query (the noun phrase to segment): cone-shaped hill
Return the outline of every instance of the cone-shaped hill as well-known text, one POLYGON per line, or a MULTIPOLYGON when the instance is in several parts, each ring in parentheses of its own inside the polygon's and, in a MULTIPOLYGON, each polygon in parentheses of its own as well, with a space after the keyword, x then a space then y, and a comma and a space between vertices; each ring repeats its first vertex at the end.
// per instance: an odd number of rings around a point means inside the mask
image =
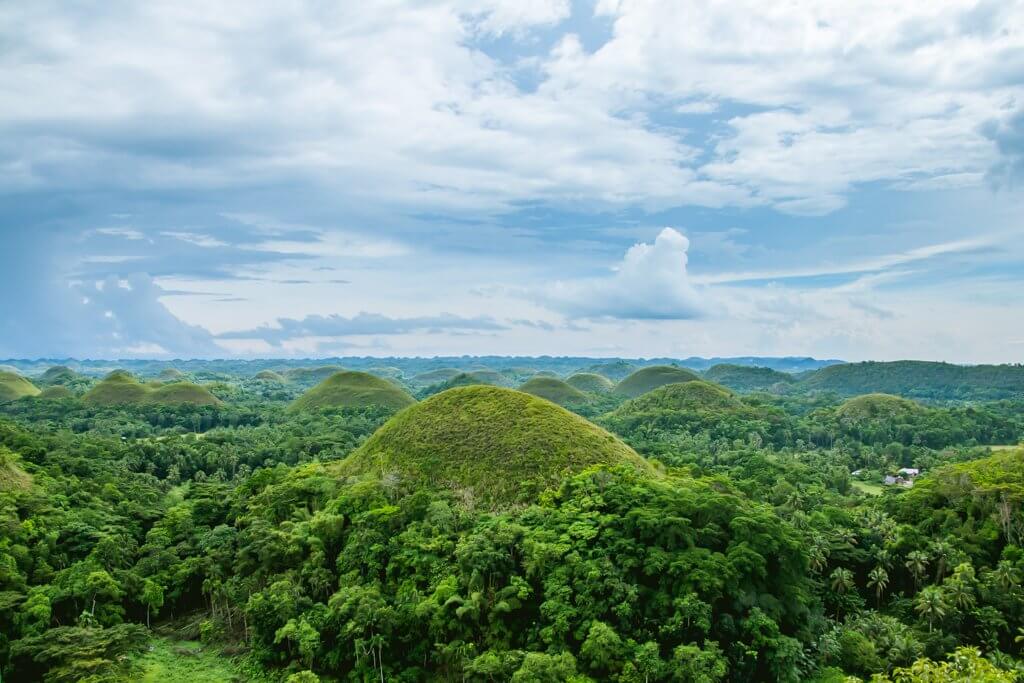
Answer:
POLYGON ((836 416, 841 420, 854 423, 878 420, 894 421, 899 419, 924 413, 927 409, 923 406, 913 401, 888 394, 875 393, 860 396, 850 399, 845 402, 836 409, 836 416))
POLYGON ((568 385, 580 391, 590 393, 608 393, 614 389, 614 383, 606 377, 600 374, 585 372, 581 372, 573 375, 565 380, 568 385))
POLYGON ((115 370, 109 374, 82 397, 85 402, 100 405, 135 404, 173 404, 218 405, 222 403, 204 387, 187 382, 180 382, 164 385, 155 382, 143 384, 125 370, 115 370))
POLYGON ((57 384, 44 388, 42 392, 36 397, 40 399, 55 400, 75 397, 74 394, 69 388, 61 384, 57 384))
POLYGON ((65 385, 84 378, 84 376, 65 366, 54 366, 47 369, 38 379, 40 384, 45 385, 65 385))
POLYGON ((754 391, 763 390, 778 386, 785 386, 793 384, 796 380, 791 374, 765 367, 745 366, 730 364, 717 364, 708 369, 704 374, 704 378, 737 391, 754 391))
POLYGON ((178 381, 186 378, 186 375, 176 368, 169 367, 164 369, 159 373, 158 377, 160 380, 165 382, 178 381))
POLYGON ((28 396, 37 396, 41 391, 27 379, 18 374, 9 372, 0 372, 0 403, 4 403, 28 396))
POLYGON ((287 381, 284 376, 272 370, 264 370, 257 373, 254 377, 256 380, 274 383, 286 383, 287 381))
POLYGON ((629 397, 636 397, 662 386, 669 384, 693 381, 702 379, 696 373, 688 369, 672 366, 649 366, 641 369, 631 374, 616 385, 615 392, 621 395, 629 397))
POLYGON ((595 364, 581 370, 580 372, 599 374, 608 378, 613 381, 617 381, 621 380, 637 370, 637 366, 624 360, 618 360, 595 364))
POLYGON ((540 376, 535 376, 520 386, 518 390, 547 400, 562 406, 574 406, 586 403, 590 400, 584 393, 556 377, 540 376))
POLYGON ((328 378, 338 372, 343 371, 342 367, 335 365, 329 365, 313 368, 304 367, 288 369, 282 373, 287 380, 301 385, 312 386, 328 378))
POLYGON ((428 393, 436 393, 450 389, 461 387, 482 385, 487 386, 503 386, 507 383, 505 377, 496 371, 488 370, 482 371, 462 372, 441 384, 433 387, 428 388, 428 393))
POLYGON ((440 368, 417 374, 410 379, 410 383, 419 386, 428 386, 449 381, 463 372, 455 368, 440 368))
POLYGON ((592 423, 552 403, 518 391, 490 386, 476 386, 447 390, 405 410, 383 425, 365 444, 334 468, 341 475, 397 475, 402 482, 455 489, 475 503, 490 508, 532 501, 540 491, 559 482, 564 476, 597 464, 631 465, 641 471, 655 473, 654 467, 617 438, 592 423))
POLYGON ((332 375, 305 393, 293 402, 289 410, 296 411, 337 407, 359 407, 380 406, 393 410, 398 410, 415 403, 415 399, 391 381, 364 372, 352 371, 342 371, 332 375))

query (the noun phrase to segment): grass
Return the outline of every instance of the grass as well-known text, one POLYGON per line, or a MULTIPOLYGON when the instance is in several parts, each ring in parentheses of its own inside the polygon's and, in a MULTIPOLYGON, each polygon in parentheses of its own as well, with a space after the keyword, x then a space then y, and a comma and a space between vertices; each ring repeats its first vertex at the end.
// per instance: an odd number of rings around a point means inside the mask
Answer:
POLYGON ((410 382, 414 384, 426 386, 446 382, 462 373, 460 370, 453 368, 441 368, 417 374, 411 378, 410 382))
POLYGON ((176 368, 170 367, 171 368, 166 368, 161 371, 158 376, 161 381, 174 381, 186 378, 186 375, 176 368))
POLYGON ((583 369, 582 372, 598 374, 606 377, 614 382, 621 380, 637 370, 637 366, 624 360, 618 360, 595 364, 583 369))
POLYGON ((202 645, 194 641, 174 641, 164 638, 154 638, 150 643, 151 649, 138 659, 137 663, 141 666, 140 683, 165 683, 173 681, 192 683, 217 683, 246 682, 251 681, 232 660, 220 654, 214 649, 202 645))
POLYGON ((637 397, 659 387, 669 384, 701 380, 700 376, 688 369, 671 366, 650 366, 636 371, 625 378, 615 387, 615 392, 628 397, 637 397))
POLYGON ((573 406, 586 403, 590 400, 583 392, 571 386, 558 378, 545 376, 531 378, 519 387, 519 391, 527 393, 563 406, 573 406))
POLYGON ((391 381, 364 372, 345 371, 334 374, 301 396, 290 406, 289 410, 296 411, 334 407, 357 407, 380 406, 394 410, 398 410, 415 403, 415 399, 391 381))
POLYGON ((604 376, 596 373, 580 372, 569 377, 566 381, 567 384, 580 391, 588 393, 608 393, 614 389, 614 384, 611 380, 604 376))
POLYGON ((622 417, 645 413, 655 410, 692 411, 713 409, 726 410, 740 410, 743 406, 729 391, 712 383, 698 380, 661 386, 626 402, 611 414, 622 417))
POLYGON ((519 391, 487 386, 474 386, 447 390, 397 414, 345 461, 329 466, 341 475, 396 475, 401 482, 456 490, 468 503, 492 509, 532 501, 540 491, 561 481, 564 476, 597 464, 631 465, 642 471, 653 473, 654 467, 612 434, 552 403, 519 391))
POLYGON ((101 405, 136 404, 150 403, 155 404, 219 405, 221 402, 204 387, 187 382, 181 382, 165 385, 154 382, 142 384, 129 373, 122 370, 115 370, 86 393, 83 397, 84 402, 101 405))
POLYGON ((913 401, 889 394, 873 393, 849 399, 838 408, 836 412, 837 418, 858 421, 879 418, 888 418, 922 412, 925 408, 913 401))
POLYGON ((1002 445, 990 445, 989 447, 990 451, 994 452, 1011 450, 1015 450, 1023 446, 1020 444, 1004 444, 1002 445))
POLYGON ((267 382, 282 383, 282 384, 287 382, 284 376, 272 370, 263 370, 255 375, 255 379, 267 382))
POLYGON ((850 482, 853 487, 866 494, 874 496, 880 495, 883 493, 884 489, 882 485, 858 480, 853 480, 850 482))
POLYGON ((17 374, 9 372, 0 372, 0 403, 12 401, 25 397, 38 395, 41 391, 29 381, 23 377, 17 374))
POLYGON ((343 371, 342 367, 335 365, 328 365, 315 368, 294 368, 286 370, 282 373, 287 380, 304 385, 311 386, 321 382, 337 372, 343 371))
POLYGON ((717 364, 708 369, 703 375, 706 379, 738 391, 748 391, 766 389, 776 385, 787 385, 792 384, 796 381, 792 375, 769 368, 753 366, 743 366, 732 364, 717 364))
POLYGON ((59 384, 55 384, 44 389, 38 396, 38 398, 52 400, 68 398, 74 398, 74 393, 65 386, 59 384))

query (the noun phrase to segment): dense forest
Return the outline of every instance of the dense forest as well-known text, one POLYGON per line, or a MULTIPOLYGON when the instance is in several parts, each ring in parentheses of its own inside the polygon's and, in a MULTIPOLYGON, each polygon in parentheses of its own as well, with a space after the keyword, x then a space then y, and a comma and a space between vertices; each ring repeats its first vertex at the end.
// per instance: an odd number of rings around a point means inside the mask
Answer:
POLYGON ((0 669, 4 681, 238 680, 243 681, 519 681, 1014 681, 1024 672, 1024 372, 1019 366, 966 367, 916 363, 803 365, 709 364, 561 359, 494 358, 307 363, 126 363, 127 371, 76 363, 5 362, 0 409, 0 669))

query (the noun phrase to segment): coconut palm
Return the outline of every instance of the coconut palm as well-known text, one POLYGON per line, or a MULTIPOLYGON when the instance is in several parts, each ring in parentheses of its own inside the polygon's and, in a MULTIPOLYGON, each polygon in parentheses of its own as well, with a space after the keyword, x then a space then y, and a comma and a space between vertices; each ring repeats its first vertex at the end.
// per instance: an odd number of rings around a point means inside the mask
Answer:
POLYGON ((1005 592, 1010 592, 1020 584, 1020 573, 1010 560, 1001 560, 992 571, 992 576, 998 586, 1005 592))
POLYGON ((938 541, 932 545, 932 554, 936 561, 936 582, 941 582, 949 565, 955 553, 955 550, 952 545, 945 541, 938 541))
POLYGON ((834 570, 830 576, 831 581, 830 583, 832 590, 836 593, 841 595, 847 593, 855 587, 853 573, 849 570, 841 567, 834 570))
POLYGON ((934 622, 941 619, 945 616, 948 606, 944 595, 942 589, 936 586, 927 586, 917 596, 915 604, 915 609, 922 617, 927 619, 929 624, 929 632, 933 629, 934 622))
POLYGON ((869 572, 867 586, 875 588, 877 605, 880 605, 882 595, 889 581, 888 573, 883 566, 877 566, 869 572))
POLYGON ((913 551, 908 554, 905 565, 914 578, 915 584, 915 588, 919 586, 921 579, 927 570, 929 559, 927 555, 922 551, 913 551))

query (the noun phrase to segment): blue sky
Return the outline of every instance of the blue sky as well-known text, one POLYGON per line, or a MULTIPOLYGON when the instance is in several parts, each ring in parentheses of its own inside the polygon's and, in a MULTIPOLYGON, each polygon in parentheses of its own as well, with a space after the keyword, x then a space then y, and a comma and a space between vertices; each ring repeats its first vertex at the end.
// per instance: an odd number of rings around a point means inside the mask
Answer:
POLYGON ((923 358, 964 362, 1024 361, 1024 3, 999 1, 820 3, 499 0, 340 3, 187 1, 87 5, 44 2, 0 4, 0 357, 176 357, 499 354, 580 354, 606 356, 808 355, 857 359, 923 358))

